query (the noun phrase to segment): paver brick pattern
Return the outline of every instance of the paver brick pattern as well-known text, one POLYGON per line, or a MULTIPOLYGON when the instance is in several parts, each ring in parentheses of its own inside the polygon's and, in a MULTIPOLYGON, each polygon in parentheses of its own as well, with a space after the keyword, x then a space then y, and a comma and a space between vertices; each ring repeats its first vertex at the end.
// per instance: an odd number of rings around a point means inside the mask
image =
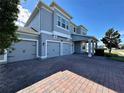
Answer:
POLYGON ((76 74, 74 74, 74 73, 67 70, 66 71, 60 72, 57 73, 51 76, 50 77, 40 81, 28 87, 17 92, 18 93, 117 93, 117 92, 112 90, 112 89, 107 88, 104 86, 94 82, 76 74), (69 83, 69 87, 68 85, 69 83), (51 82, 52 81, 54 82, 51 82), (52 83, 49 83, 50 82, 52 83))
POLYGON ((87 55, 79 54, 73 54, 75 55, 71 55, 53 58, 42 60, 38 60, 40 59, 26 61, 18 62, 13 63, 9 64, 0 65, 0 93, 14 93, 25 88, 29 86, 31 86, 36 89, 34 90, 33 91, 31 87, 29 87, 30 93, 34 91, 40 91, 40 93, 43 91, 46 93, 50 91, 54 92, 59 90, 60 92, 61 93, 61 91, 65 91, 67 93, 75 93, 76 90, 77 92, 78 93, 82 93, 82 90, 86 92, 87 93, 96 93, 96 90, 98 91, 97 93, 108 93, 112 91, 119 93, 124 93, 124 63, 122 62, 118 62, 107 59, 103 57, 99 57, 95 56, 91 58, 88 58, 87 55), (55 73, 59 73, 59 72, 64 73, 66 73, 64 77, 65 78, 60 79, 60 75, 58 74, 57 77, 55 73), (67 70, 71 72, 71 73, 62 72, 60 71, 64 71, 67 70), (33 85, 37 82, 37 86, 33 85), (47 82, 47 84, 44 83, 47 82))

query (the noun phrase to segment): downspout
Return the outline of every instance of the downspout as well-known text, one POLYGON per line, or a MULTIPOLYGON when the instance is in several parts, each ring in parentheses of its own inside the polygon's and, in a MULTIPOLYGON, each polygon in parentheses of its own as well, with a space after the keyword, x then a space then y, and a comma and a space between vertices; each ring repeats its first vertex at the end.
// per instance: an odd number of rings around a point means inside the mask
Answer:
MULTIPOLYGON (((41 59, 42 53, 42 46, 41 48, 42 44, 42 40, 41 31, 41 12, 39 7, 37 5, 37 8, 39 12, 39 22, 40 20, 39 25, 40 26, 39 29, 40 30, 39 33, 40 34, 38 40, 39 44, 38 48, 39 46, 39 51, 41 52, 38 52, 41 59)), ((40 3, 40 0, 39 1, 40 3)))

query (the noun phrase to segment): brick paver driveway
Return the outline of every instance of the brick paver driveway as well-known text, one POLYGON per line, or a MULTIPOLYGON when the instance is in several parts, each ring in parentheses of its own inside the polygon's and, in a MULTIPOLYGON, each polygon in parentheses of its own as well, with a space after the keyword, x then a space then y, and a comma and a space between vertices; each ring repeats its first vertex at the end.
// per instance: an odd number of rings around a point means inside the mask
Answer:
POLYGON ((66 56, 54 58, 43 60, 33 60, 24 62, 12 63, 13 64, 0 65, 0 93, 13 93, 26 87, 38 81, 42 80, 42 79, 51 75, 57 72, 61 71, 68 70, 92 81, 102 85, 115 91, 119 93, 124 93, 124 63, 120 62, 112 61, 105 58, 99 57, 88 58, 87 56, 79 55, 68 55, 70 56, 66 56))

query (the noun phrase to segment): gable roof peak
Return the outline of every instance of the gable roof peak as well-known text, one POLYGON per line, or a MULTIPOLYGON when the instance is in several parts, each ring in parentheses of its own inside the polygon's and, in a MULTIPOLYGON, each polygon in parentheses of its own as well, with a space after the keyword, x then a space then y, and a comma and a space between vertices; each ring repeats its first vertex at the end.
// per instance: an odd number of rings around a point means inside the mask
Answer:
POLYGON ((55 7, 60 10, 60 11, 66 15, 71 19, 74 18, 62 8, 53 0, 51 4, 50 3, 50 7, 55 7))

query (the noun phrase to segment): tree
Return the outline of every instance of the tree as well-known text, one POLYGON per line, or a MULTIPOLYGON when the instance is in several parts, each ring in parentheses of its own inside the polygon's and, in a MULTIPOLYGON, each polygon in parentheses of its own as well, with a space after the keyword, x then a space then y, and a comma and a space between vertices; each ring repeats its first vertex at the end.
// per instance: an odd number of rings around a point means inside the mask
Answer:
POLYGON ((121 49, 124 49, 124 44, 121 44, 121 49))
POLYGON ((17 37, 16 30, 19 28, 15 25, 15 21, 17 21, 19 9, 18 11, 18 5, 20 2, 20 0, 0 0, 0 54, 4 54, 4 50, 9 48, 13 42, 17 42, 18 40, 18 35, 17 37))
POLYGON ((121 41, 119 32, 115 30, 112 28, 108 30, 105 34, 105 35, 101 40, 109 50, 110 55, 111 54, 112 48, 119 48, 119 44, 121 41))

